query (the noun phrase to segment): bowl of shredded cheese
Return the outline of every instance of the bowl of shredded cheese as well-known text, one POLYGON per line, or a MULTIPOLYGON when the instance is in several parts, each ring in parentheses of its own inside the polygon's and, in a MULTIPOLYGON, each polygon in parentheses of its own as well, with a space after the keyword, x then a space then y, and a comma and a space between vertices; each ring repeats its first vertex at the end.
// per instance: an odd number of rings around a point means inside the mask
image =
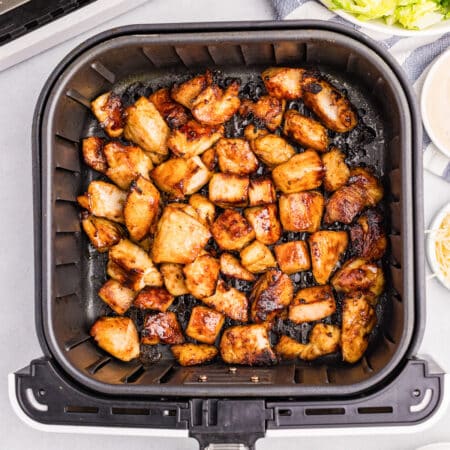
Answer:
POLYGON ((441 209, 432 222, 430 228, 425 232, 428 236, 427 245, 428 260, 432 273, 431 278, 434 277, 438 279, 447 289, 450 289, 450 202, 441 209))

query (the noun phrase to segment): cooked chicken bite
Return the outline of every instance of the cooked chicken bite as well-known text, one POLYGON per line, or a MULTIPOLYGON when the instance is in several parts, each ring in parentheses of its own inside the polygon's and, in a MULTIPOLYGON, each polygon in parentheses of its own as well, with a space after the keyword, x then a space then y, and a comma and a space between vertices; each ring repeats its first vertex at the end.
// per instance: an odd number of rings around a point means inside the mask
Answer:
POLYGON ((322 152, 326 152, 328 145, 328 136, 326 128, 321 125, 320 123, 313 119, 305 116, 294 110, 290 110, 285 113, 284 118, 285 119, 283 129, 283 133, 291 138, 305 148, 310 148, 322 152))
POLYGON ((267 329, 264 324, 256 324, 252 325, 247 325, 231 327, 225 330, 222 336, 220 344, 220 351, 223 361, 229 364, 258 365, 269 365, 277 363, 277 359, 271 348, 267 329))
POLYGON ((212 345, 200 344, 185 343, 171 346, 171 350, 174 356, 178 362, 181 366, 189 366, 198 365, 209 361, 216 357, 218 353, 217 348, 212 345))
POLYGON ((143 329, 141 333, 141 344, 154 345, 161 343, 168 344, 182 344, 185 340, 179 323, 176 314, 173 312, 161 312, 153 315, 148 315, 145 317, 143 329))
POLYGON ((253 273, 259 273, 263 272, 269 268, 276 267, 276 262, 269 248, 260 242, 259 241, 255 241, 240 251, 240 256, 242 264, 247 270, 253 273))
POLYGON ((104 283, 98 292, 99 297, 114 311, 119 315, 123 315, 130 307, 133 302, 135 296, 135 292, 122 285, 116 280, 110 279, 104 283))
POLYGON ((302 92, 301 87, 301 82, 304 71, 304 69, 283 67, 271 67, 262 72, 261 76, 268 92, 272 96, 281 99, 293 100, 301 97, 302 92))
POLYGON ((213 344, 215 341, 224 323, 224 317, 221 313, 209 308, 202 306, 195 306, 192 310, 188 325, 186 329, 186 335, 200 342, 208 344, 213 344))
POLYGON ((205 74, 199 75, 188 80, 180 85, 176 85, 172 88, 171 93, 171 97, 176 101, 184 106, 189 109, 192 107, 192 101, 208 86, 212 84, 212 73, 207 70, 205 74))
POLYGON ((209 199, 215 204, 224 208, 232 206, 237 207, 247 206, 248 200, 249 177, 232 174, 215 173, 212 177, 209 184, 209 199))
POLYGON ((214 145, 224 134, 224 126, 213 126, 203 125, 193 120, 189 120, 188 122, 179 128, 172 131, 168 139, 167 144, 170 149, 177 157, 190 158, 194 156, 200 155, 214 145))
POLYGON ((238 95, 240 84, 236 81, 230 84, 225 90, 214 84, 207 87, 196 97, 191 101, 191 110, 192 114, 198 121, 207 125, 219 125, 224 123, 230 119, 239 109, 241 103, 238 95))
POLYGON ((308 270, 311 264, 307 244, 303 241, 292 241, 282 244, 276 245, 274 249, 278 265, 283 272, 289 275, 298 272, 308 270))
POLYGON ((331 281, 335 291, 349 293, 356 291, 361 291, 371 295, 375 298, 383 292, 385 281, 382 268, 375 264, 360 258, 352 258, 345 263, 340 270, 336 272, 331 281))
POLYGON ((214 295, 202 299, 202 302, 234 320, 242 322, 247 322, 248 318, 248 301, 246 295, 233 287, 229 287, 221 280, 219 280, 214 295))
POLYGON ((86 234, 89 238, 91 243, 98 251, 102 253, 108 250, 112 246, 118 243, 124 235, 124 232, 121 226, 106 219, 93 216, 87 213, 83 213, 81 223, 82 223, 82 227, 86 234))
POLYGON ((195 297, 199 299, 213 295, 214 294, 219 275, 220 265, 218 260, 208 254, 198 256, 192 263, 186 265, 183 270, 185 277, 185 284, 190 293, 195 297))
POLYGON ((322 217, 324 206, 324 199, 321 193, 313 191, 288 194, 284 194, 280 196, 279 201, 280 220, 285 231, 306 232, 313 232, 319 229, 322 217))
POLYGON ((90 334, 95 340, 100 348, 104 350, 120 360, 125 361, 129 361, 138 357, 140 352, 138 332, 133 321, 127 317, 100 317, 90 329, 90 334))
POLYGON ((185 124, 188 120, 188 115, 184 108, 179 104, 173 101, 170 95, 168 88, 162 88, 150 95, 149 100, 154 104, 156 108, 168 124, 170 128, 177 128, 185 124))
POLYGON ((289 308, 289 313, 288 318, 293 322, 299 324, 299 323, 310 322, 320 320, 332 314, 336 311, 336 306, 334 296, 330 285, 324 286, 316 286, 302 289, 297 292, 289 308))
POLYGON ((362 292, 355 292, 344 298, 342 312, 342 334, 341 341, 343 360, 351 363, 355 363, 362 357, 368 346, 368 342, 369 336, 375 326, 377 321, 375 311, 370 302, 362 292))
POLYGON ((215 169, 217 162, 217 156, 216 151, 214 147, 212 147, 202 153, 201 157, 202 161, 204 164, 208 169, 208 170, 212 171, 215 169))
POLYGON ((250 124, 245 127, 244 132, 244 137, 250 142, 251 142, 258 138, 269 134, 269 132, 265 129, 259 128, 254 124, 250 124))
POLYGON ((249 223, 238 211, 231 209, 226 209, 223 213, 218 216, 211 228, 211 232, 218 246, 223 250, 240 250, 248 243, 255 239, 255 232, 249 223))
POLYGON ((321 160, 318 154, 312 150, 307 150, 304 152, 293 156, 290 160, 275 167, 272 172, 272 178, 277 188, 286 194, 315 189, 321 185, 324 172, 321 160))
POLYGON ((280 271, 272 268, 260 277, 253 287, 249 298, 251 303, 251 321, 258 323, 268 321, 272 321, 274 317, 282 312, 292 302, 294 288, 291 280, 287 275, 280 271))
POLYGON ((131 238, 136 241, 140 241, 146 237, 152 230, 155 224, 159 209, 160 196, 159 192, 149 180, 140 175, 132 184, 124 206, 124 214, 125 224, 129 232, 131 238))
POLYGON ((140 97, 134 104, 127 108, 126 113, 126 124, 124 130, 124 137, 129 140, 135 143, 148 153, 153 163, 158 164, 162 162, 168 155, 167 141, 169 136, 170 131, 163 118, 152 102, 144 97, 140 97))
POLYGON ((386 250, 387 244, 387 239, 384 231, 383 222, 383 218, 379 211, 374 209, 370 209, 360 216, 356 223, 350 228, 350 235, 354 254, 359 257, 369 260, 376 260, 382 258, 386 250))
POLYGON ((111 220, 115 222, 124 223, 123 210, 127 193, 114 185, 103 181, 94 180, 89 184, 87 193, 77 198, 78 203, 96 217, 102 217, 111 220))
POLYGON ((244 214, 246 218, 254 230, 257 240, 262 243, 268 245, 274 244, 281 237, 282 231, 280 223, 277 216, 277 208, 276 203, 264 206, 259 206, 245 209, 244 214))
POLYGON ((155 287, 145 286, 138 294, 134 301, 134 306, 140 309, 147 309, 156 310, 161 312, 165 312, 170 306, 174 300, 174 296, 165 289, 161 287, 155 287))
POLYGON ((101 173, 105 173, 108 167, 108 165, 104 151, 103 153, 104 140, 98 137, 91 136, 83 139, 82 143, 82 147, 83 159, 86 164, 93 169, 101 173))
POLYGON ((260 178, 251 179, 248 192, 249 206, 258 206, 267 204, 276 203, 277 199, 275 189, 271 179, 267 177, 258 177, 260 178))
POLYGON ((242 175, 247 175, 257 170, 259 162, 251 150, 248 142, 241 138, 222 138, 215 144, 216 155, 217 153, 219 167, 221 172, 242 175))
POLYGON ((189 292, 186 286, 185 281, 183 270, 183 266, 178 264, 169 263, 165 263, 160 266, 160 270, 164 280, 164 284, 168 292, 174 296, 179 296, 184 295, 189 293, 189 292))
POLYGON ((292 157, 294 156, 296 152, 294 147, 288 143, 285 139, 275 134, 264 134, 250 141, 251 148, 261 161, 269 167, 273 167, 288 161, 292 157))
POLYGON ((286 101, 283 99, 281 100, 275 97, 272 97, 268 95, 262 95, 255 103, 249 100, 243 100, 239 111, 241 115, 245 117, 251 114, 262 122, 271 131, 275 131, 280 126, 286 105, 286 101))
POLYGON ((215 205, 207 199, 207 198, 200 194, 193 194, 189 199, 189 205, 193 207, 197 213, 199 219, 205 226, 210 227, 215 219, 215 205))
POLYGON ((255 276, 249 271, 242 266, 239 260, 232 255, 228 253, 222 253, 220 257, 220 272, 224 275, 228 277, 239 279, 247 281, 255 281, 255 276))
POLYGON ((121 100, 119 96, 112 92, 106 92, 98 97, 93 101, 91 103, 91 109, 102 127, 110 137, 115 138, 120 137, 123 132, 124 123, 123 118, 123 108, 121 100))
POLYGON ((333 231, 324 230, 313 233, 309 238, 309 244, 311 253, 312 271, 315 279, 318 284, 326 284, 329 278, 336 268, 348 245, 348 234, 344 231, 333 231))
POLYGON ((345 161, 345 156, 343 152, 335 147, 321 156, 324 169, 324 175, 323 184, 326 191, 332 192, 342 187, 347 183, 350 176, 350 170, 345 161))

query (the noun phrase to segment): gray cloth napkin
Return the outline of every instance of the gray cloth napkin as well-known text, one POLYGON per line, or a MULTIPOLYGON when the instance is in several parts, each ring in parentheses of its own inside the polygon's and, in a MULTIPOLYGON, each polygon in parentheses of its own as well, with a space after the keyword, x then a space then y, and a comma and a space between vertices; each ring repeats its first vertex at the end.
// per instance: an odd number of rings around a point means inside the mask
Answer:
MULTIPOLYGON (((376 32, 358 26, 346 21, 315 0, 272 0, 277 14, 277 19, 319 19, 340 22, 359 30, 385 45, 400 64, 408 76, 418 95, 420 94, 425 76, 436 57, 450 47, 450 32, 433 36, 403 37, 376 32)), ((424 155, 424 167, 431 172, 442 177, 450 183, 450 159, 436 148, 424 130, 424 139, 423 143, 424 155)))

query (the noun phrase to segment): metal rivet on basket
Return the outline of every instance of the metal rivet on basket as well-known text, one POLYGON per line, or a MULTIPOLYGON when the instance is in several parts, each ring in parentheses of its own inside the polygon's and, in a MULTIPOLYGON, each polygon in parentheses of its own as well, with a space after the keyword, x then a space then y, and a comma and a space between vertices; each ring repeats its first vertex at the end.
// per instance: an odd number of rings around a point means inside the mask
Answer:
POLYGON ((258 383, 259 381, 259 376, 255 375, 252 375, 250 379, 252 383, 258 383))
POLYGON ((237 372, 237 368, 235 367, 229 367, 228 372, 229 370, 229 373, 235 374, 237 372))
POLYGON ((205 375, 201 375, 198 377, 198 381, 201 382, 206 382, 208 379, 209 378, 205 375))

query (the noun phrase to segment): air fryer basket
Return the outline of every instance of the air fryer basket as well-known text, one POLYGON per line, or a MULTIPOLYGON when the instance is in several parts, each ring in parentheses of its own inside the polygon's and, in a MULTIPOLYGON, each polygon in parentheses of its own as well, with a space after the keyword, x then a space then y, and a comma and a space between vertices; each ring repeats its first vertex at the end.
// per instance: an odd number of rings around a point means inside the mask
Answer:
POLYGON ((422 271, 422 243, 416 236, 421 227, 421 185, 414 182, 413 153, 417 150, 418 134, 415 106, 401 78, 380 50, 362 36, 356 37, 342 27, 310 22, 281 27, 259 24, 244 32, 245 25, 223 31, 218 24, 200 32, 189 26, 175 32, 137 27, 98 37, 67 58, 57 72, 36 116, 40 126, 36 129, 40 156, 40 192, 36 196, 36 203, 42 205, 42 215, 37 218, 38 240, 42 240, 42 250, 37 255, 38 296, 37 323, 43 348, 71 378, 92 390, 113 395, 292 397, 340 397, 369 392, 385 380, 394 376, 406 362, 419 338, 423 316, 421 312, 422 290, 417 283, 422 271), (99 94, 113 88, 119 90, 137 79, 154 88, 208 68, 222 71, 224 76, 237 76, 244 80, 250 79, 268 65, 312 66, 324 70, 338 86, 346 89, 351 100, 359 110, 366 125, 377 133, 371 143, 350 142, 349 152, 356 162, 375 166, 383 181, 386 191, 384 204, 390 244, 390 255, 385 264, 388 282, 376 338, 366 356, 356 365, 344 365, 325 359, 317 363, 284 363, 274 367, 240 368, 232 376, 222 364, 188 368, 178 367, 168 356, 148 367, 136 362, 122 363, 110 358, 93 343, 87 332, 95 319, 109 310, 95 295, 105 278, 104 258, 90 251, 87 240, 81 233, 76 196, 84 191, 93 174, 81 165, 79 140, 91 129, 92 118, 88 103, 99 94), (250 382, 251 375, 259 376, 259 383, 250 382), (199 382, 199 375, 207 375, 207 382, 199 382))

